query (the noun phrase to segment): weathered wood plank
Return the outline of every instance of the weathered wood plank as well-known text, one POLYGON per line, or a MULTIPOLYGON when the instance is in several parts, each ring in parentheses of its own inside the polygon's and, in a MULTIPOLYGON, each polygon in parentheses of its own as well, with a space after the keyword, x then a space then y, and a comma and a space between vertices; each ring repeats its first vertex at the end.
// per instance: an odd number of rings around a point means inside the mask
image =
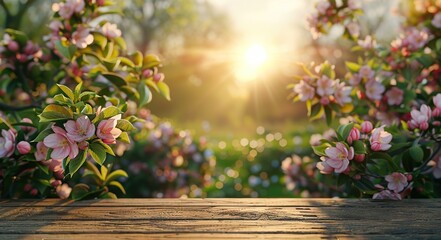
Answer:
POLYGON ((439 234, 440 221, 419 220, 408 219, 400 219, 384 221, 380 219, 373 221, 332 221, 319 220, 313 221, 301 221, 295 220, 291 221, 281 220, 170 220, 137 220, 103 221, 99 220, 81 221, 37 221, 33 220, 13 221, 4 221, 0 222, 1 234, 34 234, 38 233, 45 234, 112 234, 179 233, 238 233, 261 234, 320 234, 325 235, 334 234, 355 235, 386 234, 403 236, 421 234, 439 234))
MULTIPOLYGON (((46 240, 57 239, 71 240, 82 239, 107 240, 112 239, 118 240, 141 239, 147 239, 151 240, 160 239, 236 239, 273 239, 277 240, 284 239, 291 239, 302 240, 319 239, 328 240, 335 239, 339 239, 343 240, 348 239, 363 239, 382 240, 386 239, 391 240, 400 240, 404 237, 400 235, 354 235, 332 234, 327 235, 319 234, 321 235, 313 234, 243 234, 233 233, 235 234, 203 233, 195 234, 189 233, 169 234, 164 234, 77 234, 73 235, 63 234, 32 234, 28 235, 14 234, 8 234, 0 235, 0 238, 5 239, 12 239, 35 240, 48 239, 46 240)), ((408 239, 439 239, 439 235, 427 234, 423 234, 417 235, 413 234, 405 236, 408 239)))
POLYGON ((427 208, 423 206, 418 208, 410 208, 406 206, 387 209, 387 215, 384 214, 385 208, 379 207, 361 207, 357 208, 352 206, 328 207, 224 207, 202 206, 176 207, 141 207, 128 206, 119 208, 89 207, 28 207, 4 208, 0 207, 0 221, 41 220, 53 221, 56 220, 88 220, 92 219, 99 220, 205 220, 237 220, 241 219, 256 220, 260 219, 279 220, 304 220, 304 221, 320 219, 321 220, 362 220, 364 221, 381 219, 384 221, 390 219, 407 219, 410 215, 414 219, 422 220, 426 219, 441 221, 441 208, 427 208))
POLYGON ((243 206, 264 207, 269 206, 276 207, 278 206, 285 207, 289 206, 294 207, 300 207, 321 206, 325 207, 332 206, 354 206, 358 207, 381 206, 388 206, 386 208, 406 206, 410 207, 417 206, 432 207, 436 208, 441 207, 441 199, 417 199, 398 201, 374 201, 370 199, 322 199, 318 198, 304 199, 281 198, 241 199, 205 199, 193 198, 191 199, 121 199, 113 200, 109 199, 89 200, 76 202, 56 199, 34 200, 0 200, 0 207, 36 206, 62 206, 77 207, 90 206, 111 207, 115 206, 119 207, 132 206, 167 206, 171 207, 180 206, 243 206))

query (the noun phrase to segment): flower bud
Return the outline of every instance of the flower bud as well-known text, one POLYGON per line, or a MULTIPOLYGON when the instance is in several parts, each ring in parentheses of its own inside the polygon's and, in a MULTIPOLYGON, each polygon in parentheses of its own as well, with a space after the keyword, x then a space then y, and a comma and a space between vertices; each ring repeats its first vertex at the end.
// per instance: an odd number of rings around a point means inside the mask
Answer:
POLYGON ((162 73, 157 73, 159 74, 155 74, 153 77, 153 81, 157 83, 163 81, 164 79, 164 74, 162 73))
POLYGON ((348 137, 347 138, 347 142, 350 144, 352 144, 352 142, 360 139, 360 132, 357 128, 353 127, 355 128, 352 128, 348 137))
POLYGON ((441 116, 441 108, 436 107, 432 112, 432 115, 433 117, 437 117, 441 116))
POLYGON ((8 45, 7 46, 8 50, 12 51, 13 52, 17 52, 19 50, 19 46, 17 42, 15 41, 9 41, 8 45))
POLYGON ((89 145, 90 144, 86 141, 83 141, 78 144, 78 148, 81 150, 86 150, 89 145))
POLYGON ((36 196, 38 194, 38 190, 35 188, 33 188, 30 192, 30 193, 32 196, 36 196))
POLYGON ((143 76, 143 77, 147 78, 152 77, 154 72, 150 69, 145 69, 147 70, 144 70, 142 74, 143 76))
POLYGON ((361 179, 361 175, 357 174, 356 176, 355 174, 353 178, 358 181, 359 180, 361 179))
POLYGON ((407 179, 408 182, 412 181, 413 177, 410 173, 409 175, 406 175, 407 179))
POLYGON ((419 128, 423 131, 427 130, 429 127, 429 126, 428 122, 424 122, 420 124, 419 128))
POLYGON ((26 193, 27 192, 31 190, 32 189, 32 185, 30 184, 25 184, 25 185, 23 189, 26 193))
POLYGON ((330 102, 329 98, 327 97, 322 97, 320 100, 321 105, 328 105, 330 102))
POLYGON ((355 154, 354 156, 354 160, 357 162, 363 162, 365 159, 365 154, 355 154))
POLYGON ((53 187, 57 188, 56 187, 62 184, 61 180, 57 180, 52 178, 50 181, 50 183, 53 187))
POLYGON ((31 145, 27 142, 25 141, 21 141, 17 144, 17 148, 20 154, 24 154, 22 155, 29 153, 31 149, 31 145))
POLYGON ((373 124, 369 121, 364 121, 361 125, 361 132, 366 134, 370 133, 373 129, 373 124))

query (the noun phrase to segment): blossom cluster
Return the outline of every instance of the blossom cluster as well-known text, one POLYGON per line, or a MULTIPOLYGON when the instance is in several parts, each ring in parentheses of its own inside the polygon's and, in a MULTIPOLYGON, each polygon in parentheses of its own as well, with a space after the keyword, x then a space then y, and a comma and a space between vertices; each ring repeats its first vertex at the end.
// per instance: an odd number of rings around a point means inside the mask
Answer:
MULTIPOLYGON (((409 3, 405 16, 407 20, 400 35, 390 42, 378 43, 375 36, 369 35, 348 39, 353 41, 355 54, 361 53, 357 62, 346 62, 346 74, 342 82, 350 86, 348 105, 338 105, 328 108, 326 99, 321 102, 320 97, 324 94, 329 94, 332 85, 326 80, 337 78, 332 66, 314 75, 310 70, 303 68, 310 78, 316 79, 314 84, 302 77, 300 82, 291 86, 294 90, 294 100, 306 101, 308 108, 308 114, 311 119, 326 117, 329 126, 336 117, 344 124, 339 127, 333 138, 312 141, 314 152, 321 158, 316 167, 322 174, 338 176, 339 184, 346 183, 347 189, 355 189, 362 195, 370 196, 376 199, 393 199, 398 200, 404 197, 439 196, 440 192, 429 185, 440 177, 440 122, 441 90, 439 82, 440 74, 439 51, 441 47, 440 33, 441 25, 441 6, 437 0, 420 0, 409 3)), ((314 17, 329 14, 331 19, 339 17, 338 11, 334 11, 334 1, 319 1, 314 17)), ((317 30, 324 34, 328 31, 318 28, 311 32, 315 38, 317 30)), ((344 6, 350 1, 342 1, 344 6)), ((328 26, 339 23, 335 21, 328 26)))
POLYGON ((27 197, 47 197, 56 196, 78 200, 86 198, 116 198, 115 189, 125 194, 125 190, 119 181, 127 177, 127 173, 119 168, 112 172, 113 162, 105 160, 118 153, 120 144, 129 142, 129 132, 135 130, 133 123, 140 120, 134 114, 129 112, 129 103, 134 103, 134 108, 139 108, 150 102, 152 98, 151 88, 170 100, 169 88, 164 81, 164 75, 159 72, 162 62, 154 55, 145 55, 141 52, 127 53, 126 44, 117 25, 106 20, 101 16, 118 12, 117 5, 111 1, 63 0, 52 5, 53 17, 48 26, 50 33, 42 39, 45 44, 39 46, 34 43, 22 32, 15 29, 6 29, 0 46, 0 197, 14 198, 27 197))
POLYGON ((133 197, 180 197, 184 196, 193 197, 205 197, 203 189, 211 183, 211 174, 216 162, 214 155, 207 145, 207 141, 204 136, 195 140, 188 130, 177 130, 168 122, 163 122, 159 121, 149 113, 142 109, 142 115, 145 122, 140 122, 135 124, 138 130, 137 133, 132 135, 135 140, 132 146, 133 150, 126 152, 121 161, 122 168, 130 173, 131 177, 125 184, 129 190, 132 189, 133 197))
POLYGON ((320 0, 315 5, 316 12, 308 17, 307 22, 308 20, 309 27, 314 38, 318 38, 322 33, 326 33, 330 27, 334 24, 340 24, 344 27, 347 34, 349 36, 356 39, 360 34, 360 27, 355 17, 358 15, 361 8, 359 1, 355 0, 339 1, 341 2, 334 1, 320 0))

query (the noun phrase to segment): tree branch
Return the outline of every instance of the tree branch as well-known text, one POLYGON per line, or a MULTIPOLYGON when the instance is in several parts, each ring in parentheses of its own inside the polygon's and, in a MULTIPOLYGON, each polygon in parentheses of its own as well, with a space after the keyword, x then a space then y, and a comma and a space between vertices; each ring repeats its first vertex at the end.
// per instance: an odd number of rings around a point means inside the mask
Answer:
POLYGON ((4 10, 6 14, 6 18, 8 18, 12 15, 11 14, 9 10, 4 1, 5 0, 0 0, 0 5, 4 10))
POLYGON ((41 108, 41 106, 37 104, 39 103, 34 103, 30 105, 18 106, 14 106, 10 105, 0 102, 0 110, 3 111, 18 111, 30 109, 35 108, 41 108))

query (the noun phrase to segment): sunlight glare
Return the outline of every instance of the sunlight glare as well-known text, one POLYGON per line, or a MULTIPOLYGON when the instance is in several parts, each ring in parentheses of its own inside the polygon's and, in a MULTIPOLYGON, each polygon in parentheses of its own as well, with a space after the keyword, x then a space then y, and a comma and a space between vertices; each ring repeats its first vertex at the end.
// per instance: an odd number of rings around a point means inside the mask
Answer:
POLYGON ((240 58, 240 63, 237 67, 236 71, 236 75, 237 79, 241 82, 246 82, 256 80, 259 74, 260 70, 267 61, 268 57, 267 51, 262 45, 258 44, 253 44, 248 47, 243 54, 241 60, 240 58))
POLYGON ((265 48, 260 45, 257 44, 250 46, 247 50, 245 54, 244 60, 249 67, 250 68, 256 68, 260 67, 264 64, 267 59, 267 54, 265 48))

